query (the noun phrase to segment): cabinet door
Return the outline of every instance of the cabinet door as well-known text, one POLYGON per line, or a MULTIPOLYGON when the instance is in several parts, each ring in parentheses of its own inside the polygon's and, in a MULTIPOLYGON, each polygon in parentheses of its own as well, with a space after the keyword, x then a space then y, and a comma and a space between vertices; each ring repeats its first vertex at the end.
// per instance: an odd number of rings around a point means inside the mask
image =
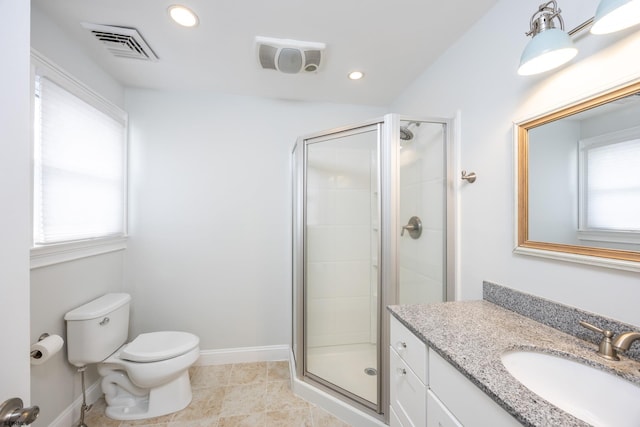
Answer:
POLYGON ((392 406, 390 406, 390 412, 389 423, 390 427, 405 427, 401 421, 400 420, 392 406))
POLYGON ((392 347, 390 350, 390 389, 391 405, 400 421, 407 427, 422 427, 426 425, 426 387, 400 357, 392 347))
POLYGON ((446 408, 430 390, 427 393, 427 427, 463 427, 453 415, 446 408))

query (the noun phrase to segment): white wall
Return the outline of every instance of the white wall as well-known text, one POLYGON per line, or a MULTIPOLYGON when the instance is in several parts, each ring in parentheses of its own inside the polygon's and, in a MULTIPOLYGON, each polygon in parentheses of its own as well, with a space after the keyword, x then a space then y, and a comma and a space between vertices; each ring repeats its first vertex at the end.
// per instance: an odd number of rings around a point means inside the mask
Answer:
MULTIPOLYGON (((123 283, 123 252, 117 252, 32 270, 30 275, 31 287, 31 342, 36 342, 42 332, 61 334, 66 340, 64 314, 71 309, 108 292, 121 291, 123 283)), ((31 46, 50 60, 90 88, 115 104, 122 106, 124 101, 124 89, 85 56, 81 48, 75 45, 57 26, 53 24, 34 6, 31 15, 31 46)), ((74 402, 81 394, 80 377, 66 360, 66 351, 62 351, 44 364, 31 367, 31 393, 33 402, 39 405, 41 409, 40 415, 34 426, 47 426, 74 402)), ((98 377, 94 367, 87 374, 87 385, 94 383, 98 377)), ((28 152, 24 161, 29 164, 28 152)))
POLYGON ((186 93, 127 90, 126 108, 130 115, 130 235, 126 271, 126 289, 133 297, 132 325, 135 333, 164 329, 188 330, 201 337, 201 349, 207 350, 288 344, 290 340, 291 284, 291 259, 290 158, 293 145, 297 136, 383 115, 382 109, 343 105, 294 102, 199 92, 186 93))
MULTIPOLYGON (((391 110, 403 113, 453 117, 458 110, 461 114, 461 168, 478 173, 478 179, 473 185, 459 182, 461 198, 461 217, 460 240, 461 270, 459 299, 481 299, 482 280, 489 280, 546 298, 634 324, 640 326, 640 311, 637 306, 640 290, 638 273, 594 267, 513 254, 514 227, 513 145, 512 124, 585 95, 590 91, 597 90, 640 74, 640 64, 637 60, 637 53, 640 49, 640 33, 637 28, 616 35, 600 36, 582 35, 576 42, 580 52, 572 64, 558 71, 532 77, 519 77, 516 72, 520 55, 529 39, 524 36, 531 15, 539 5, 537 0, 517 1, 502 0, 392 104, 391 110)), ((565 0, 561 6, 568 29, 592 16, 597 4, 596 0, 565 0)))

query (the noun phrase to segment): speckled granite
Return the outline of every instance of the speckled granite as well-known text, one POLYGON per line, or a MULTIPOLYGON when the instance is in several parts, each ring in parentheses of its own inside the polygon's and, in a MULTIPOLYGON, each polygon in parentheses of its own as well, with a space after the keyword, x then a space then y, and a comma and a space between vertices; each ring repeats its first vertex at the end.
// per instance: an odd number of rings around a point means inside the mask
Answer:
POLYGON ((549 426, 582 427, 588 424, 559 409, 529 390, 507 372, 499 357, 504 351, 524 349, 559 355, 617 374, 640 386, 640 374, 638 362, 625 358, 618 362, 609 362, 595 355, 595 345, 523 316, 487 301, 466 301, 424 305, 388 306, 389 311, 396 318, 525 426, 545 427, 549 426))
MULTIPOLYGON (((584 340, 597 344, 601 341, 602 335, 582 327, 578 321, 585 321, 602 329, 610 330, 617 334, 628 331, 640 331, 640 327, 630 325, 608 318, 567 306, 529 294, 524 293, 486 281, 483 284, 483 299, 549 326, 584 340)), ((640 362, 640 342, 633 343, 626 356, 640 362)))

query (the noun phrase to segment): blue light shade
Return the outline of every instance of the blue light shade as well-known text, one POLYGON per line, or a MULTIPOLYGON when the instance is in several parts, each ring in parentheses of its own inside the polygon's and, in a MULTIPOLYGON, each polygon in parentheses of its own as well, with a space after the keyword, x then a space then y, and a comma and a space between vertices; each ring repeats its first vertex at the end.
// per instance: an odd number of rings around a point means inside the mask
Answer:
POLYGON ((640 0, 601 0, 596 11, 593 24, 590 31, 594 34, 606 34, 625 29, 640 23, 640 0))
POLYGON ((559 29, 553 28, 541 32, 533 37, 526 47, 522 54, 518 70, 518 74, 523 75, 531 75, 541 73, 556 68, 572 59, 578 52, 568 34, 559 29))

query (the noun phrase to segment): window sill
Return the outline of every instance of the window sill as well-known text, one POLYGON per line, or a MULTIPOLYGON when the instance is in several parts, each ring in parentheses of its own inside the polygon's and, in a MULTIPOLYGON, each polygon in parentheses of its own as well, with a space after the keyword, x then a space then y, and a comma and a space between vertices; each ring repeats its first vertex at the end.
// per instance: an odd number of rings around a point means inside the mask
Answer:
POLYGON ((640 233, 632 231, 595 230, 581 230, 583 229, 577 231, 577 236, 579 240, 590 241, 614 243, 629 244, 640 244, 640 233))
POLYGON ((38 246, 31 248, 30 255, 30 268, 34 269, 98 255, 122 250, 126 249, 127 243, 127 236, 119 237, 104 238, 57 244, 48 246, 38 246))

